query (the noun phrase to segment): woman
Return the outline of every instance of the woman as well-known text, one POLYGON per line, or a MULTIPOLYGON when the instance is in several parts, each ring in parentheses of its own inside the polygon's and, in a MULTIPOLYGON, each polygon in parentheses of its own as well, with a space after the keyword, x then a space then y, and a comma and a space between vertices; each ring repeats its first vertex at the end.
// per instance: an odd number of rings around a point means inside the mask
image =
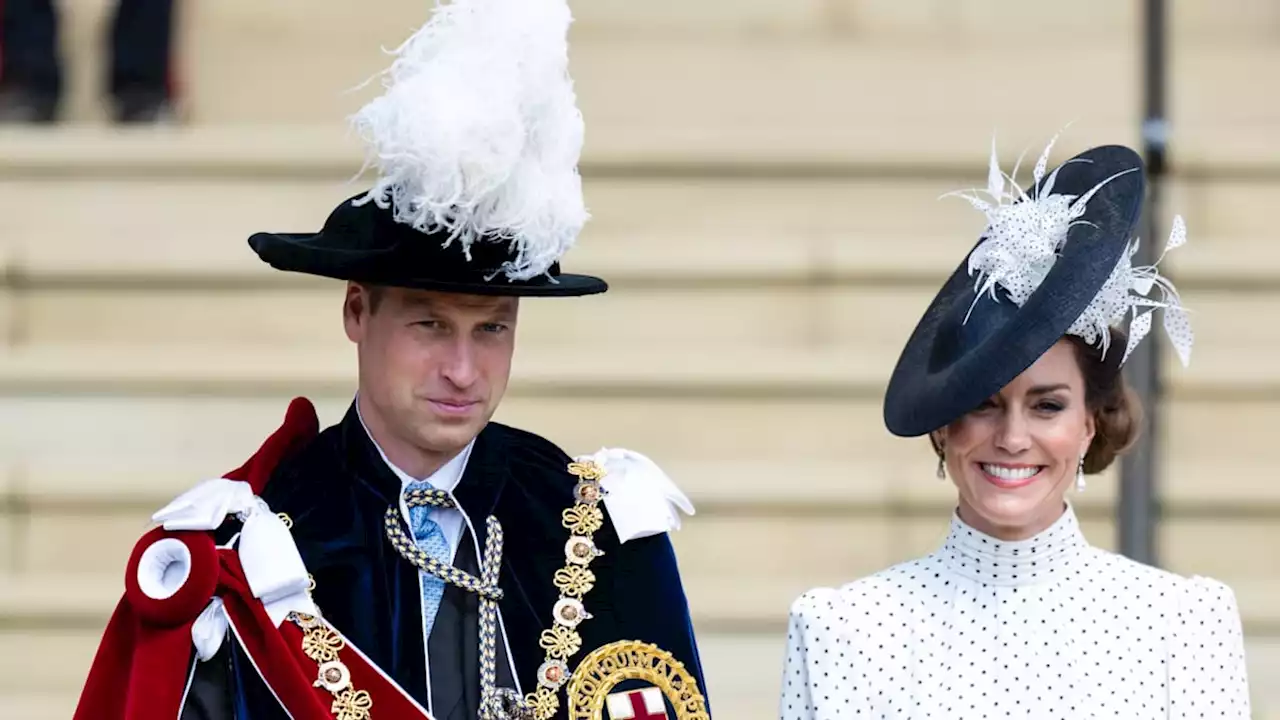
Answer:
MULTIPOLYGON (((949 534, 938 551, 836 589, 812 589, 793 604, 780 710, 783 720, 850 718, 1248 718, 1249 704, 1240 619, 1232 591, 1213 579, 1180 577, 1089 546, 1065 497, 1069 487, 1108 467, 1133 440, 1140 422, 1138 400, 1125 386, 1119 367, 1134 345, 1148 332, 1155 309, 1184 363, 1189 359, 1191 333, 1175 289, 1151 267, 1131 267, 1132 237, 1145 193, 1141 159, 1125 147, 1099 147, 1082 154, 1045 177, 1048 148, 1035 169, 1033 187, 1024 193, 992 163, 987 199, 966 195, 988 218, 983 238, 931 303, 905 348, 887 389, 884 412, 889 431, 906 438, 928 435, 939 458, 939 474, 955 483, 958 499, 949 534), (1112 327, 1131 317, 1128 338, 1112 327)), ((1167 247, 1182 245, 1186 232, 1178 219, 1167 247)))

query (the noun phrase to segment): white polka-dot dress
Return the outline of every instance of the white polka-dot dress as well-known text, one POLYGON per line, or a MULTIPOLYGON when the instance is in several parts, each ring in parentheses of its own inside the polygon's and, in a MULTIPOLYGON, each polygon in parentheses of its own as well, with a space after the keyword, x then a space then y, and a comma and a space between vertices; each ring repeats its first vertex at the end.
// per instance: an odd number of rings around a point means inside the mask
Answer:
POLYGON ((1249 702, 1240 616, 1230 588, 1202 577, 1185 578, 1089 546, 1070 507, 1054 526, 1030 540, 1004 543, 970 528, 954 516, 947 540, 938 552, 835 589, 813 589, 792 605, 780 710, 782 720, 926 719, 973 720, 1004 718, 1064 719, 1249 718, 1249 702))

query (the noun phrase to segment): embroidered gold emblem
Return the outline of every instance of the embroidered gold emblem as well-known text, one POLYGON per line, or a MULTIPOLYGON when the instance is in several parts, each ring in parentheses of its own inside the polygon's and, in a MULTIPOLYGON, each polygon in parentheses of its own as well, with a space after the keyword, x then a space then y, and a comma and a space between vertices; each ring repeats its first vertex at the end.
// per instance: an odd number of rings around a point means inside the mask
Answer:
POLYGON ((589 461, 571 462, 568 466, 568 472, 584 481, 600 481, 606 474, 605 469, 593 462, 589 461))
POLYGON ((621 641, 600 647, 585 657, 574 671, 567 688, 568 713, 569 720, 601 720, 609 693, 620 683, 626 680, 642 680, 660 689, 675 711, 677 720, 710 720, 705 699, 692 675, 670 653, 650 644, 633 641, 621 641))
POLYGON ((347 690, 336 697, 331 705, 331 711, 334 715, 335 720, 369 720, 371 716, 372 700, 368 692, 347 690))
POLYGON ((564 659, 576 653, 581 647, 582 642, 579 634, 572 629, 558 625, 550 629, 542 631, 540 639, 540 647, 545 650, 548 657, 552 659, 564 659))
POLYGON ((338 660, 339 651, 343 649, 344 643, 341 637, 326 627, 314 627, 304 635, 302 645, 303 652, 310 658, 319 664, 327 663, 338 660))
POLYGON ((574 565, 557 570, 553 577, 553 582, 563 595, 580 598, 586 594, 594 587, 595 577, 594 573, 584 567, 574 565))
POLYGON ((564 511, 562 517, 564 525, 574 534, 586 536, 594 533, 603 526, 603 513, 599 508, 591 505, 579 504, 564 511))
POLYGON ((529 695, 526 700, 535 717, 539 720, 546 720, 554 716, 559 708, 559 699, 555 691, 544 687, 529 695))

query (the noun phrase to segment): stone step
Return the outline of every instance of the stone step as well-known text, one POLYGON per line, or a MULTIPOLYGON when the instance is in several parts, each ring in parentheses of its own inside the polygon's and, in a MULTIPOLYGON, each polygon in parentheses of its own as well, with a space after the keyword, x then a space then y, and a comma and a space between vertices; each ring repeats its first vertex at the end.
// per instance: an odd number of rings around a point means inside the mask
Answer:
POLYGON ((64 720, 74 715, 79 690, 67 690, 55 693, 35 692, 22 688, 0 692, 0 715, 27 720, 64 720))
MULTIPOLYGON (((239 288, 273 284, 304 285, 299 276, 275 272, 259 261, 245 243, 253 231, 316 231, 332 208, 364 186, 345 183, 345 171, 324 168, 305 178, 305 164, 322 155, 322 145, 267 143, 248 131, 200 131, 174 138, 143 136, 128 142, 109 139, 59 144, 60 133, 31 144, 0 133, 0 202, 5 209, 0 248, 0 288, 20 280, 23 290, 77 289, 76 283, 113 284, 137 293, 162 283, 168 292, 199 290, 209 284, 239 288), (150 168, 140 175, 116 162, 150 168), (259 166, 278 161, 275 170, 259 166)), ((982 217, 960 199, 937 199, 942 193, 982 182, 984 141, 978 141, 962 173, 956 176, 872 177, 587 177, 585 191, 593 217, 579 243, 566 258, 566 268, 601 273, 620 284, 727 283, 758 285, 913 281, 932 289, 958 264, 982 228, 982 217)), ((1198 284, 1275 283, 1280 276, 1280 253, 1270 241, 1271 207, 1280 179, 1241 180, 1190 178, 1169 184, 1163 215, 1184 214, 1191 234, 1189 245, 1168 256, 1168 270, 1193 290, 1198 284)))
MULTIPOLYGON (((736 385, 787 382, 798 385, 832 384, 848 388, 885 383, 906 340, 937 290, 930 284, 890 281, 840 284, 803 283, 768 286, 694 284, 687 287, 621 286, 602 296, 578 299, 526 300, 521 307, 514 373, 521 382, 548 383, 556 375, 581 382, 736 385)), ((158 384, 204 383, 232 388, 237 384, 302 382, 331 387, 349 383, 355 354, 341 327, 342 285, 335 281, 292 286, 236 287, 55 285, 15 291, 0 313, 14 343, 0 360, 0 387, 21 388, 30 383, 72 386, 131 381, 158 384)), ((1181 282, 1182 301, 1192 310, 1196 341, 1191 365, 1185 369, 1173 359, 1166 373, 1174 389, 1231 389, 1246 386, 1276 387, 1280 370, 1269 358, 1280 345, 1280 325, 1256 321, 1280 310, 1280 285, 1251 287, 1243 280, 1234 287, 1181 282)), ((1168 346, 1160 328, 1156 340, 1168 346)))
MULTIPOLYGON (((924 441, 891 439, 880 427, 879 402, 814 397, 713 402, 692 398, 619 398, 606 405, 596 398, 565 398, 530 401, 513 398, 498 419, 539 430, 576 455, 604 446, 630 447, 652 456, 690 495, 701 510, 678 538, 706 562, 695 576, 730 577, 750 571, 714 560, 719 541, 751 543, 750 537, 793 537, 797 543, 760 556, 793 584, 818 582, 828 570, 839 575, 867 572, 928 548, 953 497, 950 486, 933 479, 934 460, 924 441), (786 551, 855 532, 868 533, 840 563, 810 565, 781 556, 786 551)), ((257 398, 157 397, 15 398, 0 408, 5 465, 0 535, 6 538, 3 555, 14 572, 88 572, 122 565, 152 511, 186 488, 238 465, 278 423, 286 398, 267 395, 257 398), (95 553, 83 552, 91 536, 95 553)), ((1270 481, 1271 458, 1263 453, 1280 410, 1276 403, 1171 402, 1164 416, 1160 491, 1165 498, 1170 562, 1188 571, 1237 573, 1233 578, 1251 582, 1280 574, 1269 555, 1222 552, 1223 546, 1267 547, 1279 539, 1280 493, 1270 481)), ((1114 511, 1115 472, 1093 480, 1079 500, 1083 514, 1104 520, 1114 511)), ((317 398, 324 422, 332 422, 344 410, 344 398, 317 398)), ((701 593, 727 592, 724 585, 711 580, 701 593)), ((1113 534, 1104 527, 1093 535, 1101 545, 1113 534)), ((720 599, 709 606, 728 613, 720 599)))
MULTIPOLYGON (((670 353, 677 362, 684 356, 749 352, 773 353, 851 351, 891 354, 884 371, 888 373, 903 342, 931 299, 935 289, 910 286, 788 286, 757 288, 736 285, 725 287, 621 287, 601 296, 579 299, 529 299, 522 302, 518 326, 517 363, 551 353, 570 354, 595 349, 620 355, 670 353)), ((45 365, 56 356, 71 367, 101 353, 102 360, 116 355, 125 366, 137 359, 203 355, 216 362, 223 356, 240 356, 247 373, 257 364, 269 374, 273 355, 283 352, 285 364, 306 354, 315 358, 318 367, 343 368, 354 355, 342 329, 343 284, 327 282, 294 287, 237 288, 56 286, 19 292, 10 307, 10 323, 18 340, 6 362, 45 365)), ((1274 294, 1240 298, 1233 294, 1185 293, 1196 298, 1199 326, 1206 348, 1240 340, 1217 331, 1240 309, 1280 305, 1280 286, 1274 294)), ((1273 330, 1251 341, 1267 347, 1273 330)), ((631 360, 624 373, 643 366, 631 360)))
MULTIPOLYGON (((945 533, 949 504, 933 503, 852 506, 847 504, 824 508, 743 504, 731 512, 708 502, 674 537, 687 589, 698 618, 714 627, 752 627, 774 623, 777 609, 786 607, 790 598, 815 585, 834 586, 935 549, 945 533), (770 579, 745 593, 743 584, 763 573, 770 579)), ((1273 556, 1237 552, 1239 547, 1270 547, 1280 540, 1280 512, 1249 509, 1250 515, 1240 515, 1241 505, 1234 516, 1205 517, 1183 504, 1169 503, 1157 539, 1162 565, 1179 572, 1214 576, 1234 586, 1249 623, 1268 632, 1280 632, 1280 616, 1275 609, 1280 569, 1273 556)), ((129 552, 149 526, 146 519, 154 505, 144 510, 94 510, 38 509, 10 519, 13 556, 23 576, 34 578, 60 574, 98 577, 115 592, 129 552), (103 575, 110 568, 116 575, 103 575)), ((1114 511, 1091 499, 1080 498, 1079 507, 1089 538, 1099 546, 1115 549, 1114 511)), ((93 617, 74 601, 69 606, 29 603, 12 612, 26 616, 39 609, 48 621, 90 623, 93 617)), ((1092 490, 1101 489, 1096 478, 1092 490)))
MULTIPOLYGON (((539 432, 573 454, 590 453, 601 447, 626 447, 649 455, 697 499, 732 507, 736 502, 808 507, 837 503, 837 507, 940 501, 932 453, 925 440, 895 438, 883 430, 879 398, 839 397, 829 393, 711 399, 689 395, 575 396, 566 392, 557 397, 508 397, 495 419, 539 432)), ((0 453, 4 494, 90 511, 111 503, 150 510, 203 479, 239 466, 278 425, 291 395, 270 389, 245 398, 198 395, 41 395, 7 398, 0 405, 0 453)), ((1280 414, 1280 403, 1175 399, 1167 400, 1161 416, 1162 490, 1171 501, 1188 509, 1260 503, 1263 510, 1280 502, 1280 492, 1271 481, 1269 443, 1280 414)), ((338 422, 350 403, 350 394, 313 395, 323 424, 338 422)))
MULTIPOLYGON (((701 633, 699 637, 701 657, 707 677, 707 692, 716 715, 751 720, 769 720, 776 717, 786 639, 778 635, 726 635, 701 633)), ((1280 643, 1272 639, 1248 639, 1246 643, 1253 700, 1251 716, 1255 720, 1280 720, 1280 694, 1275 689, 1280 678, 1280 643)), ((42 693, 23 688, 0 692, 0 715, 26 720, 64 720, 73 713, 78 696, 79 687, 69 686, 66 690, 54 693, 42 693)), ((53 657, 49 665, 64 667, 61 657, 53 657)), ((69 677, 76 678, 73 667, 66 667, 69 677)), ((34 657, 42 657, 38 650, 34 657)))
MULTIPOLYGON (((9 651, 0 658, 0 710, 6 717, 40 720, 70 717, 98 644, 105 614, 99 613, 100 621, 91 627, 72 624, 62 627, 0 630, 0 641, 9 651)), ((713 630, 697 626, 701 657, 707 679, 707 691, 717 714, 761 720, 775 716, 785 645, 785 624, 786 605, 778 609, 775 625, 754 632, 713 630)), ((1274 689, 1280 677, 1280 637, 1246 631, 1246 652, 1254 701, 1254 718, 1280 718, 1280 695, 1274 689)), ((57 604, 69 589, 53 584, 44 600, 57 604)), ((97 611, 99 598, 86 596, 87 609, 97 611)), ((74 586, 79 593, 92 588, 79 577, 74 586)), ((100 593, 109 606, 115 600, 115 594, 100 593)), ((6 621, 13 616, 0 615, 6 621)))
MULTIPOLYGON (((533 325, 546 333, 525 342, 513 360, 511 395, 537 397, 592 394, 603 397, 692 395, 701 398, 742 399, 800 394, 852 398, 880 397, 899 356, 904 336, 913 327, 915 310, 905 303, 889 310, 902 318, 879 328, 875 322, 863 336, 796 338, 804 329, 791 329, 775 342, 767 342, 730 322, 715 330, 711 339, 697 336, 695 328, 683 327, 671 331, 646 313, 633 332, 617 324, 593 337, 591 326, 558 324, 553 313, 533 325)), ((342 338, 306 343, 263 335, 235 345, 190 342, 185 344, 49 343, 11 347, 0 357, 0 394, 20 396, 36 393, 195 393, 242 397, 267 390, 280 394, 345 394, 355 391, 355 350, 342 338)), ((1277 303, 1225 301, 1214 315, 1197 315, 1198 344, 1190 367, 1181 367, 1163 341, 1168 392, 1177 397, 1204 400, 1268 400, 1280 393, 1280 370, 1267 360, 1280 340, 1268 327, 1252 321, 1252 314, 1277 303)), ((865 314, 876 305, 860 304, 856 313, 865 314)), ((824 313, 833 324, 842 320, 837 313, 824 313)), ((626 314, 604 322, 627 322, 626 314)), ((336 297, 332 322, 339 322, 336 297)), ((265 333, 270 323, 254 324, 265 333)), ((1210 310, 1207 301, 1196 310, 1210 310)))
MULTIPOLYGON (((14 619, 5 600, 6 591, 0 588, 0 618, 7 626, 0 630, 0 642, 7 651, 0 659, 0 716, 25 720, 64 720, 72 716, 107 619, 101 608, 111 608, 118 599, 118 593, 96 592, 84 578, 73 578, 65 588, 56 583, 40 589, 44 596, 30 600, 59 605, 66 593, 92 593, 83 597, 86 611, 92 613, 94 620, 92 624, 70 623, 62 626, 15 629, 7 624, 14 619)), ((767 697, 765 692, 747 693, 742 678, 746 677, 773 684, 780 669, 779 651, 773 651, 779 641, 776 633, 768 635, 699 631, 699 641, 709 697, 713 697, 718 712, 722 710, 741 716, 767 718, 752 708, 767 697)))
MULTIPOLYGON (((868 44, 789 39, 600 39, 577 44, 573 64, 581 105, 588 124, 586 161, 617 168, 762 167, 805 168, 932 168, 948 157, 981 162, 993 131, 1013 149, 1039 143, 1074 120, 1060 151, 1103 142, 1138 143, 1141 114, 1138 56, 1130 40, 1036 63, 1008 63, 1009 55, 1036 49, 1023 43, 973 47, 934 43, 868 44), (1075 97, 1044 77, 1091 77, 1090 112, 1082 114, 1075 97), (761 102, 761 88, 768 88, 768 102, 761 102)), ((386 63, 375 42, 353 51, 337 42, 319 57, 282 57, 278 45, 261 52, 247 45, 242 62, 276 66, 271 73, 241 73, 225 62, 206 68, 190 81, 191 126, 224 129, 264 126, 281 142, 296 146, 318 136, 338 141, 324 156, 342 153, 343 174, 359 169, 357 140, 347 134, 344 120, 372 95, 375 86, 347 93, 386 63), (286 89, 277 80, 290 75, 286 89)), ((1221 81, 1225 78, 1274 74, 1280 67, 1280 51, 1269 45, 1240 44, 1173 55, 1170 77, 1171 158, 1176 168, 1240 172, 1276 167, 1280 151, 1269 141, 1280 103, 1246 83, 1221 81)))
MULTIPOLYGON (((709 635, 700 635, 700 648, 708 685, 708 694, 716 714, 746 720, 768 720, 775 718, 785 644, 776 636, 709 635)), ((1249 657, 1251 690, 1253 694, 1252 719, 1257 720, 1280 720, 1280 698, 1274 689, 1280 676, 1276 641, 1247 641, 1246 650, 1249 657)), ((0 715, 27 720, 64 720, 73 713, 79 689, 47 694, 18 689, 0 695, 0 715)))
MULTIPOLYGON (((734 513, 716 512, 717 506, 687 521, 673 537, 695 613, 702 621, 721 626, 768 625, 795 595, 814 585, 837 585, 935 550, 945 535, 950 504, 941 503, 822 508, 745 507, 734 513), (747 593, 743 585, 762 575, 770 579, 747 593)), ((1232 518, 1184 516, 1177 507, 1159 526, 1158 539, 1162 565, 1176 572, 1213 576, 1235 587, 1248 622, 1280 634, 1280 613, 1273 599, 1280 593, 1280 562, 1272 555, 1234 552, 1233 547, 1273 547, 1280 542, 1280 512, 1232 518)), ((120 512, 81 510, 37 510, 13 520, 22 527, 16 540, 20 577, 69 576, 98 577, 118 592, 119 576, 137 539, 147 530, 149 510, 120 512), (93 551, 85 552, 90 537, 93 551), (117 575, 103 574, 110 567, 117 575)), ((1098 546, 1115 549, 1114 512, 1089 501, 1080 503, 1086 535, 1098 546)), ((45 613, 48 618, 68 618, 91 622, 80 599, 67 598, 64 605, 36 604, 23 596, 9 599, 14 614, 45 613)))
MULTIPOLYGON (((1135 134, 1138 103, 1137 9, 1093 0, 1083 10, 1011 11, 989 0, 954 5, 936 0, 897 10, 898 3, 806 0, 794 3, 713 3, 691 10, 672 0, 639 9, 617 0, 600 6, 580 2, 570 57, 594 142, 630 144, 628 133, 637 129, 650 138, 665 135, 692 149, 719 140, 752 138, 772 125, 787 128, 786 135, 809 147, 883 119, 913 116, 922 135, 941 117, 958 124, 956 108, 980 108, 1009 124, 1055 127, 1081 115, 1074 98, 1043 78, 1090 77, 1090 114, 1117 120, 1127 115, 1135 134), (1055 42, 1089 46, 1089 53, 1038 54, 1036 63, 1009 63, 1006 58, 1034 52, 1055 42)), ((293 122, 345 118, 373 88, 348 94, 388 62, 381 49, 395 46, 426 18, 424 5, 401 1, 378 13, 364 13, 354 6, 318 11, 295 0, 267 10, 247 2, 194 7, 185 14, 180 70, 192 120, 199 123, 293 122)), ((1252 0, 1228 18, 1203 10, 1174 10, 1172 115, 1189 130, 1203 118, 1236 108, 1236 118, 1259 117, 1244 110, 1248 105, 1276 106, 1245 83, 1223 83, 1216 78, 1266 73, 1266 65, 1235 59, 1222 63, 1216 56, 1271 51, 1276 12, 1260 0, 1252 0)), ((71 59, 72 118, 96 120, 97 37, 105 0, 76 3, 65 43, 71 59)), ((994 117, 985 117, 981 123, 985 133, 994 117)))
MULTIPOLYGON (((792 3, 776 3, 765 0, 714 0, 694 5, 668 0, 639 5, 618 0, 601 0, 589 3, 571 3, 575 18, 573 30, 578 36, 643 38, 744 36, 750 38, 800 35, 827 38, 847 35, 859 41, 944 38, 957 43, 1003 36, 1073 37, 1083 42, 1131 40, 1141 20, 1139 6, 1096 0, 1085 0, 1067 8, 1045 5, 1010 7, 995 0, 923 0, 908 5, 872 0, 802 0, 792 3)), ((346 36, 355 24, 370 23, 395 32, 422 22, 422 6, 408 2, 388 2, 386 12, 398 25, 386 19, 374 20, 346 9, 326 8, 321 14, 300 3, 279 3, 266 10, 243 0, 203 9, 202 20, 250 25, 261 32, 264 24, 286 37, 293 30, 298 16, 304 14, 320 28, 346 36)), ((1228 12, 1213 12, 1192 3, 1169 6, 1169 31, 1180 42, 1198 42, 1267 40, 1280 25, 1280 14, 1265 0, 1236 0, 1228 12)))
MULTIPOLYGON (((933 518, 922 512, 898 518, 892 511, 842 517, 695 518, 673 537, 693 609, 708 622, 767 626, 776 624, 779 612, 798 594, 814 586, 838 586, 891 565, 933 552, 946 536, 948 512, 942 506, 933 518)), ((1280 632, 1280 614, 1272 610, 1280 588, 1275 579, 1280 573, 1280 564, 1269 558, 1240 559, 1232 548, 1274 545, 1280 538, 1275 518, 1227 523, 1169 518, 1159 526, 1158 539, 1163 566, 1176 572, 1215 576, 1234 587, 1246 621, 1263 632, 1280 632)), ((1115 549, 1116 529, 1111 516, 1088 513, 1082 521, 1086 535, 1097 546, 1115 549)))
MULTIPOLYGON (((886 437, 879 426, 878 405, 863 400, 828 406, 812 402, 760 402, 756 405, 726 404, 695 411, 689 422, 659 433, 639 427, 664 415, 690 413, 689 407, 671 402, 667 410, 633 401, 617 401, 622 413, 576 404, 552 404, 539 411, 517 400, 499 412, 499 419, 516 420, 560 441, 575 456, 602 446, 633 448, 653 457, 706 513, 781 516, 792 514, 865 514, 869 511, 944 507, 955 491, 932 478, 936 462, 924 441, 886 437), (677 436, 694 431, 699 421, 722 423, 736 414, 736 424, 693 435, 702 445, 677 436), (640 414, 639 424, 628 427, 623 415, 640 414), (845 448, 825 435, 848 435, 845 448), (792 424, 802 425, 794 434, 785 430, 792 424)), ((15 423, 0 476, 0 493, 22 509, 76 516, 121 512, 128 516, 127 533, 140 528, 148 513, 206 477, 237 467, 273 428, 268 411, 245 403, 239 422, 197 397, 186 402, 195 414, 215 415, 204 420, 171 418, 153 402, 137 401, 137 411, 64 402, 58 411, 27 405, 29 421, 37 426, 21 438, 15 423), (78 455, 59 453, 60 438, 68 433, 77 438, 78 455), (115 431, 83 436, 96 423, 115 431)), ((1165 421, 1160 491, 1171 513, 1209 519, 1218 512, 1271 512, 1280 507, 1280 493, 1266 472, 1268 461, 1256 452, 1279 411, 1268 407, 1171 403, 1165 421)), ((1116 468, 1095 479, 1079 501, 1101 512, 1116 499, 1116 468)), ((338 401, 320 403, 331 421, 338 401)))

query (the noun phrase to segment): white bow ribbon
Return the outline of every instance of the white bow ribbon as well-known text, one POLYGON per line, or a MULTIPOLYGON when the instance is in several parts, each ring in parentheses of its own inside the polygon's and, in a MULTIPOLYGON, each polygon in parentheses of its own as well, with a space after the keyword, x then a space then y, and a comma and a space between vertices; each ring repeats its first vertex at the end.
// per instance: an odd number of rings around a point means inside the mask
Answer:
POLYGON ((196 653, 201 662, 206 662, 214 656, 222 644, 229 628, 229 620, 226 614, 221 598, 215 596, 198 617, 194 624, 191 631, 196 653))
MULTIPOLYGON (((238 536, 238 554, 249 586, 255 598, 259 599, 277 628, 291 612, 319 615, 308 593, 310 579, 290 532, 283 522, 253 491, 248 483, 221 478, 206 481, 177 498, 151 517, 168 531, 210 531, 219 528, 228 515, 238 515, 244 525, 238 536)), ((228 628, 228 620, 220 599, 214 598, 198 618, 191 632, 200 660, 208 660, 219 648, 228 628)))
POLYGON ((681 523, 680 510, 692 517, 696 512, 691 502, 669 477, 649 458, 632 450, 604 448, 592 455, 575 458, 580 461, 593 461, 607 471, 600 484, 606 492, 604 502, 621 542, 661 534, 680 529, 681 523))

